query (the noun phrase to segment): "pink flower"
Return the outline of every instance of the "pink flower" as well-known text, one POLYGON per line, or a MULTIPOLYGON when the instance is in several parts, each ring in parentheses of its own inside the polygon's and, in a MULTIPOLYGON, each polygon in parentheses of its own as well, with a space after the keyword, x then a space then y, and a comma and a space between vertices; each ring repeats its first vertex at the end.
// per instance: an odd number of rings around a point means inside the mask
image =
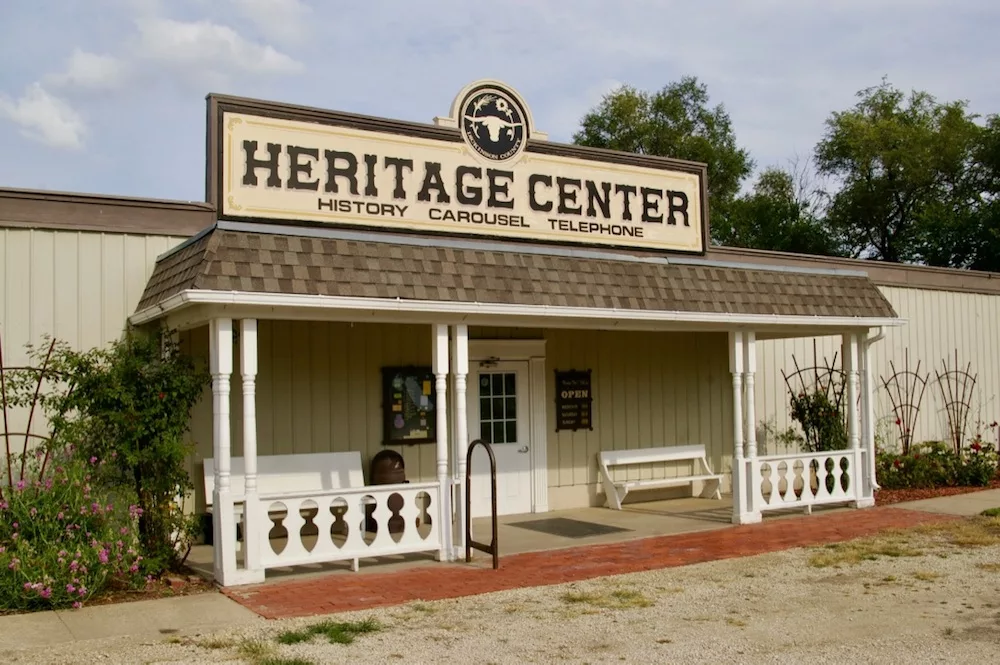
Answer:
POLYGON ((135 563, 129 568, 130 572, 134 574, 138 572, 139 567, 137 563, 135 563))
POLYGON ((59 557, 64 557, 68 556, 68 552, 64 550, 61 550, 58 554, 59 557))
POLYGON ((19 533, 16 533, 16 532, 12 534, 12 540, 15 541, 19 539, 19 533))
POLYGON ((82 607, 82 603, 81 603, 78 601, 77 601, 72 604, 72 608, 75 609, 79 609, 82 607))
POLYGON ((86 587, 82 586, 78 589, 78 595, 82 597, 86 595, 87 591, 86 587))
POLYGON ((122 535, 126 535, 128 532, 128 528, 126 527, 122 527, 120 530, 120 534, 122 535))
POLYGON ((39 594, 41 597, 46 599, 50 598, 51 594, 51 588, 46 587, 46 588, 40 591, 39 594))
POLYGON ((16 484, 16 488, 19 492, 25 488, 26 484, 24 480, 19 480, 16 484))
POLYGON ((75 586, 72 584, 67 584, 66 587, 66 591, 71 594, 75 592, 75 586))
POLYGON ((35 517, 37 514, 37 509, 34 507, 32 507, 29 511, 30 516, 35 517))
POLYGON ((89 461, 91 463, 89 464, 94 464, 97 462, 97 458, 96 456, 92 456, 89 461))
POLYGON ((63 512, 59 512, 57 515, 57 520, 62 521, 64 518, 64 514, 63 512))
POLYGON ((13 558, 8 566, 9 570, 17 570, 20 562, 18 558, 14 557, 16 558, 13 558))
POLYGON ((78 568, 79 567, 79 563, 77 560, 73 560, 70 564, 69 566, 70 570, 75 572, 78 568))
POLYGON ((107 564, 109 559, 109 554, 107 549, 102 549, 99 553, 99 559, 102 564, 107 564))
POLYGON ((19 528, 19 524, 18 522, 14 522, 12 525, 13 530, 14 529, 18 529, 19 528))
POLYGON ((9 506, 9 504, 5 501, 0 501, 0 510, 6 510, 9 506))
POLYGON ((5 546, 0 545, 0 553, 4 553, 6 550, 5 546))
POLYGON ((32 590, 33 586, 30 582, 25 582, 23 586, 24 590, 27 591, 32 590))

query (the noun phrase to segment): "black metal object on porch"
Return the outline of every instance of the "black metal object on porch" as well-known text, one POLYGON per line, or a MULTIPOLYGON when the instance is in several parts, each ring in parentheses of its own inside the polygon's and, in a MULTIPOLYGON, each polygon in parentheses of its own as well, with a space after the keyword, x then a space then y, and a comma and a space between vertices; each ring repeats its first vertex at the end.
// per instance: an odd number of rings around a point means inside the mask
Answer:
MULTIPOLYGON (((383 449, 373 456, 370 464, 369 475, 370 485, 402 484, 407 482, 405 475, 405 463, 401 454, 391 449, 383 449)), ((399 533, 405 529, 405 520, 399 513, 405 503, 400 494, 391 494, 387 501, 387 506, 393 514, 388 521, 388 528, 390 533, 399 533)), ((375 505, 365 507, 366 514, 365 527, 368 532, 377 532, 378 525, 373 516, 375 505)))
POLYGON ((472 548, 492 555, 493 569, 499 569, 498 548, 497 496, 496 481, 496 462, 494 453, 490 444, 480 439, 476 439, 469 446, 467 451, 465 489, 465 524, 466 562, 471 562, 472 556, 472 548), (490 463, 491 493, 491 523, 492 539, 489 545, 473 541, 471 530, 471 491, 472 455, 477 445, 482 446, 488 454, 490 463))

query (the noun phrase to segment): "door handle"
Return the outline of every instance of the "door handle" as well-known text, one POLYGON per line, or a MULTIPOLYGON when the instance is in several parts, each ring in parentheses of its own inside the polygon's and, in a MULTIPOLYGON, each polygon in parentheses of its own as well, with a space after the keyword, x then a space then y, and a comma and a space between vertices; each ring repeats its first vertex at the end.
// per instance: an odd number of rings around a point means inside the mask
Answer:
POLYGON ((529 446, 525 445, 518 449, 519 454, 520 453, 527 453, 529 450, 529 446))

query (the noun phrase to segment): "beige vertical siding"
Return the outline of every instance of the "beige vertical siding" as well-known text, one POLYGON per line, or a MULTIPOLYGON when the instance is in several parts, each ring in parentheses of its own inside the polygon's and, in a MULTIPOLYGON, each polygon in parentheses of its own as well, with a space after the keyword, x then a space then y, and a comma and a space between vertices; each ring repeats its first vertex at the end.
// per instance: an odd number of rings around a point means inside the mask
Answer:
MULTIPOLYGON (((158 256, 183 240, 179 237, 5 228, 0 228, 0 319, 5 366, 23 365, 27 360, 25 345, 29 343, 40 344, 44 335, 53 336, 77 349, 86 349, 103 346, 120 335, 129 315, 133 313, 158 256)), ((11 429, 22 429, 25 413, 15 412, 11 429)), ((45 424, 37 418, 33 430, 38 431, 45 424)))
MULTIPOLYGON (((573 487, 556 506, 593 503, 598 483, 595 455, 602 450, 703 443, 716 470, 729 471, 732 412, 725 334, 696 335, 555 330, 539 331, 511 329, 506 337, 546 338, 547 416, 546 439, 550 493, 573 487), (595 431, 554 432, 554 369, 593 369, 595 431)), ((261 321, 259 330, 258 445, 259 455, 359 450, 366 466, 373 455, 382 449, 381 366, 430 363, 430 326, 261 321)), ((198 448, 191 471, 201 484, 204 458, 212 455, 211 397, 208 392, 194 412, 192 434, 198 448)), ((393 446, 403 454, 409 480, 430 480, 435 477, 435 445, 393 446)), ((242 455, 240 378, 235 372, 232 383, 232 454, 242 455)), ((186 332, 184 339, 193 353, 207 357, 207 328, 186 332)), ((661 477, 687 470, 679 467, 668 470, 661 468, 633 468, 627 472, 630 477, 661 477)), ((503 338, 504 332, 479 328, 470 332, 476 338, 503 338)))
MULTIPOLYGON (((936 373, 945 371, 941 361, 947 361, 949 369, 955 368, 955 352, 962 370, 971 362, 970 372, 977 376, 968 423, 974 433, 977 421, 987 424, 1000 419, 1000 356, 997 349, 1000 338, 1000 296, 894 287, 880 287, 899 315, 909 323, 901 328, 885 329, 886 337, 872 346, 872 367, 876 390, 875 413, 878 436, 892 446, 897 440, 891 402, 882 381, 891 377, 893 370, 903 371, 908 353, 910 370, 915 370, 920 362, 920 375, 928 379, 914 433, 914 441, 939 440, 947 438, 948 428, 944 405, 936 373)), ((794 372, 793 357, 803 366, 813 365, 812 339, 759 342, 757 390, 758 427, 769 419, 782 428, 788 425, 787 393, 781 371, 794 372)), ((839 353, 840 337, 825 337, 817 340, 817 354, 832 360, 834 353, 839 353)), ((780 450, 772 440, 767 447, 774 451, 780 450)), ((995 441, 996 429, 989 436, 995 441)))

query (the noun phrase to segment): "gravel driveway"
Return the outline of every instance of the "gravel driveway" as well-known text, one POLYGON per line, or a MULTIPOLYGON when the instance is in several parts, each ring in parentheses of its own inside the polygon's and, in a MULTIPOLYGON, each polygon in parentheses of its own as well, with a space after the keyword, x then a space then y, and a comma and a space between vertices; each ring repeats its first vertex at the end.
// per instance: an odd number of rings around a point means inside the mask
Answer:
POLYGON ((278 634, 315 625, 321 618, 285 620, 227 632, 146 642, 98 641, 15 655, 11 663, 248 663, 252 665, 323 663, 440 663, 456 659, 464 663, 906 663, 980 663, 1000 660, 1000 519, 976 524, 921 528, 900 536, 882 537, 818 549, 805 549, 555 586, 516 590, 460 599, 408 605, 328 617, 334 622, 378 621, 379 631, 358 635, 352 644, 331 644, 322 636, 294 645, 277 644, 278 634))

